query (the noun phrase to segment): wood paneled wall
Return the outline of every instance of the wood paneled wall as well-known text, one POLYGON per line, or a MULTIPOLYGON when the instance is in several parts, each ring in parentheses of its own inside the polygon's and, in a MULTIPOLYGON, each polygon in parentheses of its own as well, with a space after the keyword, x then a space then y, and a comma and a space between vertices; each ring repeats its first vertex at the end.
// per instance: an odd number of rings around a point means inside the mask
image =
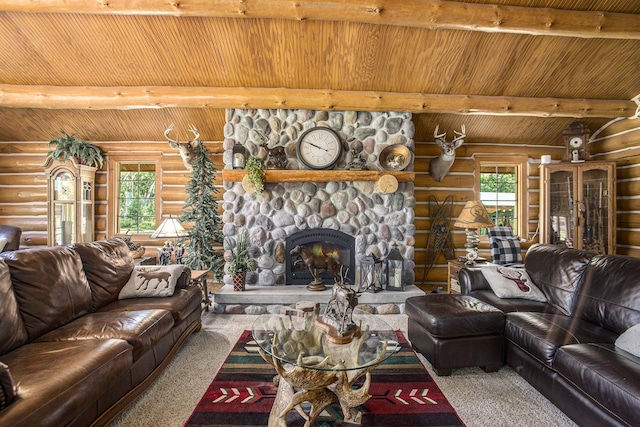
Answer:
MULTIPOLYGON (((555 161, 562 157, 563 148, 556 146, 464 143, 456 152, 456 160, 449 175, 440 182, 433 180, 428 173, 429 161, 441 152, 433 142, 417 142, 415 151, 416 239, 415 248, 416 282, 422 282, 428 236, 431 225, 429 218, 428 197, 432 193, 440 203, 451 193, 454 199, 452 218, 456 218, 466 201, 474 198, 473 188, 475 179, 474 156, 478 154, 527 154, 529 158, 528 183, 528 239, 534 238, 537 227, 540 194, 539 161, 541 155, 550 154, 555 161)), ((6 142, 0 144, 0 223, 18 226, 23 229, 22 247, 45 246, 47 242, 47 201, 46 178, 42 167, 49 149, 46 142, 6 142)), ((591 146, 593 152, 600 149, 593 157, 599 160, 614 160, 618 161, 617 218, 617 253, 640 257, 640 131, 634 129, 638 127, 638 120, 627 120, 626 123, 615 123, 607 134, 621 134, 610 138, 595 141, 591 146)), ((158 193, 161 198, 161 215, 179 215, 186 196, 184 191, 189 175, 178 154, 163 142, 96 142, 106 153, 115 152, 156 151, 162 153, 160 170, 162 186, 158 193)), ((106 164, 96 175, 96 239, 106 238, 107 210, 107 171, 106 164)), ((444 285, 447 275, 446 260, 440 254, 422 286, 426 289, 444 285)), ((218 142, 206 142, 218 171, 222 169, 222 144, 218 142)), ((463 230, 452 228, 456 255, 463 255, 466 236, 463 230)), ((137 239, 146 246, 151 254, 163 243, 152 239, 137 239)), ((487 243, 480 243, 480 256, 489 256, 487 243)), ((222 188, 222 176, 218 173, 215 184, 222 188)), ((529 242, 522 245, 525 250, 529 246, 529 242)), ((222 191, 217 195, 222 198, 222 191)))

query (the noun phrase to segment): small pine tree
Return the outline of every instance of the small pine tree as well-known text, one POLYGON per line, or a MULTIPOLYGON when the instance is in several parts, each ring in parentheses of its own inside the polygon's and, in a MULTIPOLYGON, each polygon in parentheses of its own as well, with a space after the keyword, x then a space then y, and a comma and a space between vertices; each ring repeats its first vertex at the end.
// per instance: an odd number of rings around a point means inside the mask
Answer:
POLYGON ((218 213, 218 205, 215 196, 219 190, 213 185, 216 169, 203 142, 199 141, 198 149, 195 154, 192 163, 192 176, 185 190, 188 196, 183 212, 179 219, 183 223, 194 223, 190 229, 185 246, 185 255, 183 259, 184 264, 192 269, 209 269, 217 280, 221 280, 223 268, 223 254, 214 248, 214 244, 221 244, 223 240, 221 228, 221 219, 218 213))

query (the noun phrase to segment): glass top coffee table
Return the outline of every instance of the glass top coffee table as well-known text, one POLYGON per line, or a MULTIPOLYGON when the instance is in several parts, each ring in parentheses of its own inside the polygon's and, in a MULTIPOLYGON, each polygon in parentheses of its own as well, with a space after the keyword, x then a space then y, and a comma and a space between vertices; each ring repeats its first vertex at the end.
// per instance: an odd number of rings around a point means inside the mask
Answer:
POLYGON ((337 344, 328 340, 325 332, 316 323, 317 313, 308 313, 302 316, 265 314, 258 317, 252 327, 253 338, 258 345, 261 356, 276 369, 277 374, 274 381, 279 388, 269 418, 269 426, 286 426, 286 413, 295 408, 306 420, 305 426, 311 426, 322 411, 332 403, 340 403, 345 422, 360 423, 361 414, 354 408, 364 403, 371 397, 368 393, 371 379, 370 371, 399 349, 396 332, 377 315, 354 314, 353 319, 360 327, 360 332, 347 344, 337 344), (304 402, 310 402, 311 408, 307 415, 300 405, 304 402), (361 376, 365 376, 363 384, 354 388, 354 384, 361 376))

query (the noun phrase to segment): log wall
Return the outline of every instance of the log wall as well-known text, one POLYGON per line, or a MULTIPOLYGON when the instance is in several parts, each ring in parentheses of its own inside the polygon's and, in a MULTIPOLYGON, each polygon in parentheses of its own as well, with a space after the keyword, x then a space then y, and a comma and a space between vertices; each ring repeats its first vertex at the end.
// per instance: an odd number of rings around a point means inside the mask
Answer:
MULTIPOLYGON (((422 282, 428 234, 431 226, 427 199, 432 193, 440 203, 451 193, 454 199, 452 218, 456 218, 466 201, 473 198, 475 154, 525 154, 529 155, 528 188, 528 207, 529 215, 527 239, 532 241, 523 244, 524 249, 537 240, 536 234, 540 196, 539 161, 541 154, 551 154, 554 160, 560 160, 565 149, 559 146, 464 143, 456 152, 456 160, 449 174, 440 183, 433 180, 428 173, 429 162, 441 152, 434 142, 417 142, 415 151, 416 239, 415 247, 416 283, 422 282)), ((23 228, 22 247, 43 246, 47 244, 47 185, 43 167, 48 149, 47 142, 2 142, 0 149, 0 224, 14 225, 23 228)), ((627 120, 628 123, 614 124, 606 134, 621 133, 621 135, 594 142, 591 147, 595 160, 616 160, 618 164, 617 211, 617 253, 640 257, 640 131, 634 130, 638 121, 627 120)), ((161 215, 179 215, 186 196, 184 191, 189 175, 178 154, 165 142, 96 142, 106 153, 127 151, 131 153, 155 151, 162 154, 159 168, 162 185, 158 192, 161 202, 161 215)), ((107 164, 96 174, 96 239, 106 238, 107 221, 107 164)), ((447 277, 446 260, 440 254, 422 286, 426 289, 444 285, 447 277)), ((222 170, 222 142, 206 142, 217 170, 222 170)), ((456 255, 463 255, 466 237, 464 231, 452 228, 456 255)), ((139 239, 151 255, 163 243, 152 239, 139 239)), ((487 243, 481 243, 480 256, 489 256, 487 243)), ((222 176, 218 171, 215 184, 222 187, 222 176)))

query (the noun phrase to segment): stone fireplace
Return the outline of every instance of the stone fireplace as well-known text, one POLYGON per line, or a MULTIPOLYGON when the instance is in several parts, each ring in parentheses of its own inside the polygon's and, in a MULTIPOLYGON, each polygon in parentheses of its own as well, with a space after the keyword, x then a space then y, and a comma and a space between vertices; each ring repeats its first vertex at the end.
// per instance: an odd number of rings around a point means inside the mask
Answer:
MULTIPOLYGON (((245 191, 241 182, 225 180, 222 206, 223 234, 232 244, 239 229, 247 229, 252 243, 251 255, 257 262, 257 270, 248 274, 246 279, 247 289, 302 284, 311 278, 299 271, 289 255, 293 242, 310 243, 321 232, 350 239, 347 261, 352 281, 357 279, 357 265, 364 256, 371 255, 382 258, 388 254, 393 243, 397 244, 406 261, 405 283, 414 284, 414 250, 415 240, 414 211, 415 203, 413 182, 399 182, 397 192, 386 194, 376 191, 375 181, 321 181, 279 182, 277 178, 265 183, 265 190, 258 196, 245 191)), ((271 149, 282 145, 287 155, 287 170, 301 170, 296 154, 296 143, 299 135, 307 129, 318 126, 330 127, 339 134, 344 145, 342 158, 334 169, 345 170, 357 154, 365 162, 369 170, 382 171, 378 158, 380 152, 389 145, 402 144, 414 151, 414 127, 410 113, 345 111, 333 112, 306 110, 260 110, 227 109, 223 158, 226 169, 232 169, 232 148, 237 142, 245 146, 248 155, 265 154, 264 144, 271 149)), ((225 273, 224 284, 231 285, 231 277, 225 273)), ((229 248, 225 248, 225 259, 229 261, 229 248)), ((413 171, 413 158, 406 170, 413 171)))

